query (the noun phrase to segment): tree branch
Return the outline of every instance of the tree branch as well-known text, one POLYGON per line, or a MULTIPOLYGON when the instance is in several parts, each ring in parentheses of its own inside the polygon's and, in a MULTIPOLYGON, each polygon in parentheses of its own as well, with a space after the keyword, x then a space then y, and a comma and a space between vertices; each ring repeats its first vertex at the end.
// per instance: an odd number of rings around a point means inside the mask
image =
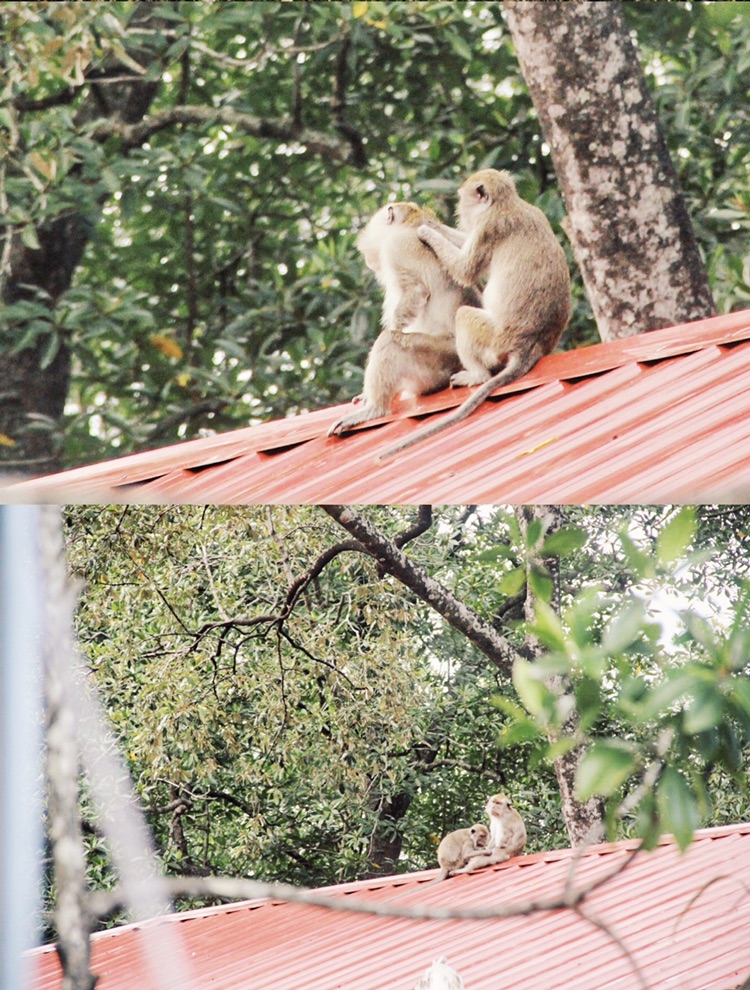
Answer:
MULTIPOLYGON (((337 911, 420 920, 485 920, 508 917, 528 916, 535 913, 569 909, 578 910, 590 893, 622 873, 633 860, 637 849, 627 856, 610 872, 576 889, 569 889, 567 882, 558 895, 534 900, 468 907, 446 907, 427 904, 416 906, 384 901, 368 901, 352 896, 335 896, 330 892, 239 878, 217 877, 167 877, 165 882, 172 897, 218 898, 226 900, 251 899, 263 899, 322 907, 337 911)), ((90 908, 96 916, 108 914, 121 904, 122 888, 117 888, 111 891, 93 893, 90 898, 90 908)), ((599 922, 586 918, 592 925, 599 922)))
POLYGON ((89 136, 94 140, 103 141, 113 137, 119 137, 127 149, 140 146, 154 135, 177 124, 230 127, 254 137, 269 138, 303 147, 306 153, 317 154, 339 164, 352 164, 360 168, 363 163, 354 159, 354 153, 349 142, 336 140, 319 131, 296 125, 292 120, 278 121, 262 118, 227 107, 221 107, 178 105, 152 114, 137 122, 130 124, 116 118, 100 119, 93 123, 89 129, 89 136))
POLYGON ((514 646, 494 629, 491 625, 411 561, 398 547, 363 516, 350 507, 338 505, 329 505, 321 507, 355 538, 362 549, 373 557, 384 571, 394 576, 446 619, 451 626, 464 635, 502 671, 510 676, 515 658, 522 654, 522 650, 514 646))

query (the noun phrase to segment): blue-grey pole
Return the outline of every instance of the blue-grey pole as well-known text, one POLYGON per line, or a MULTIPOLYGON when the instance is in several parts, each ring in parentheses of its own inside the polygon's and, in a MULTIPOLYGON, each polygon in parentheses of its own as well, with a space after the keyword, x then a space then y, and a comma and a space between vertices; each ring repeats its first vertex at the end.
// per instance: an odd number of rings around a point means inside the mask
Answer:
POLYGON ((35 944, 39 917, 41 866, 41 748, 42 690, 41 667, 42 584, 38 544, 40 508, 32 505, 0 505, 0 986, 5 990, 22 990, 27 984, 22 953, 35 944))

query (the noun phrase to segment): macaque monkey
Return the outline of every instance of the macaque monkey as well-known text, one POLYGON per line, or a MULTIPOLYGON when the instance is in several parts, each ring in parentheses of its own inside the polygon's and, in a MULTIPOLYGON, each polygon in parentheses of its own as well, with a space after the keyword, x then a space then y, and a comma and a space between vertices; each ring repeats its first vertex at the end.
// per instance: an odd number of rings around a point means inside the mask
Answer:
POLYGON ((366 263, 385 290, 381 322, 383 329, 372 348, 365 368, 363 394, 353 401, 361 403, 360 408, 330 426, 329 435, 339 434, 359 423, 385 415, 390 411, 393 401, 402 390, 420 395, 448 387, 452 374, 461 368, 455 345, 455 314, 461 303, 478 300, 476 294, 460 286, 447 275, 432 250, 420 240, 417 231, 422 225, 454 235, 451 228, 439 224, 432 212, 411 202, 397 202, 383 207, 371 219, 358 238, 357 245, 366 263))
POLYGON ((464 419, 498 387, 520 378, 556 346, 571 315, 570 279, 565 255, 543 211, 519 197, 511 176, 505 172, 485 168, 470 177, 460 186, 458 208, 459 232, 466 236, 461 245, 456 237, 445 236, 450 228, 419 225, 419 237, 432 248, 448 274, 460 284, 477 288, 484 284, 481 307, 462 305, 456 315, 456 347, 463 369, 451 376, 451 386, 482 385, 457 410, 382 453, 382 459, 464 419))
POLYGON ((449 833, 441 840, 437 852, 438 863, 441 869, 435 882, 440 881, 448 878, 453 872, 457 872, 469 862, 472 857, 490 856, 491 852, 487 847, 490 841, 491 834, 489 829, 481 823, 477 823, 468 828, 459 829, 449 833))
POLYGON ((456 874, 470 872, 476 868, 506 861, 523 850, 527 839, 525 824, 508 797, 502 794, 496 794, 489 798, 485 808, 490 820, 490 831, 489 850, 484 850, 481 854, 472 856, 464 866, 455 870, 456 874))

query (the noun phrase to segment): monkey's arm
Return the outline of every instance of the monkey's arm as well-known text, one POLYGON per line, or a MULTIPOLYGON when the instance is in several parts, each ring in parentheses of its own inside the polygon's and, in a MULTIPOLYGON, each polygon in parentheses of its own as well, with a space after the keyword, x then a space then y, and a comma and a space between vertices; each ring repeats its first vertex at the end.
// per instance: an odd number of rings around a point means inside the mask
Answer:
POLYGON ((474 854, 467 864, 463 867, 454 871, 454 875, 472 872, 476 869, 487 866, 506 861, 510 858, 509 854, 503 847, 497 847, 490 850, 484 850, 480 853, 474 854))
POLYGON ((420 225, 417 230, 419 238, 434 251, 443 267, 450 277, 462 286, 471 287, 477 283, 479 273, 475 269, 471 252, 467 249, 471 247, 471 242, 466 240, 461 248, 450 241, 438 230, 426 225, 420 225))
POLYGON ((395 308, 393 316, 395 326, 383 328, 390 330, 402 331, 413 323, 421 315, 429 298, 429 292, 426 286, 420 281, 416 281, 405 288, 395 308))
POLYGON ((449 242, 459 248, 462 248, 469 236, 467 232, 453 228, 438 221, 431 221, 426 225, 442 234, 449 242))

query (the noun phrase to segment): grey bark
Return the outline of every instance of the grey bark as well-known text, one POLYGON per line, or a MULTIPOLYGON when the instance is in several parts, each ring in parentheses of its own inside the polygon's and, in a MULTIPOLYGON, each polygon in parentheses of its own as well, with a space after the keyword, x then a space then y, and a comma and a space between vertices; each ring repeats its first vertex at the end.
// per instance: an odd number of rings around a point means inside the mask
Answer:
POLYGON ((551 154, 568 211, 565 229, 572 243, 602 339, 609 340, 713 315, 715 308, 688 212, 646 82, 619 2, 553 2, 504 0, 504 14, 551 154))

